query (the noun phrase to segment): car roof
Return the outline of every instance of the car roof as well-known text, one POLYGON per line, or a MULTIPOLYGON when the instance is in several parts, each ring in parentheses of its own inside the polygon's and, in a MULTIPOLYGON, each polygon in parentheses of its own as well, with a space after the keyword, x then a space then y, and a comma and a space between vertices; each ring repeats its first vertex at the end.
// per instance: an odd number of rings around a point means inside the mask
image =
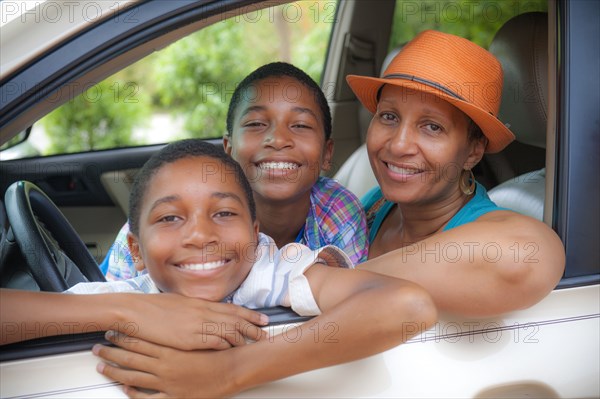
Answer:
POLYGON ((125 1, 97 2, 46 1, 26 2, 2 2, 1 6, 3 18, 0 22, 0 79, 3 79, 31 60, 41 55, 50 48, 76 35, 83 30, 112 16, 117 12, 131 6, 140 0, 127 0, 125 1))

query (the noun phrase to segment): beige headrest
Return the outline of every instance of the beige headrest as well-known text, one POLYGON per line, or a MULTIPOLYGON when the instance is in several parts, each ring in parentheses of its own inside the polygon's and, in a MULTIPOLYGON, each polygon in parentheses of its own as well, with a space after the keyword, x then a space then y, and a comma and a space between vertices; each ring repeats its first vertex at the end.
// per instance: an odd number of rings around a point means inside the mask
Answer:
POLYGON ((548 99, 548 14, 541 12, 530 12, 515 17, 503 25, 494 38, 489 49, 501 62, 504 73, 504 81, 503 94, 499 114, 499 118, 502 122, 507 123, 519 142, 544 148, 546 144, 546 130, 548 99))

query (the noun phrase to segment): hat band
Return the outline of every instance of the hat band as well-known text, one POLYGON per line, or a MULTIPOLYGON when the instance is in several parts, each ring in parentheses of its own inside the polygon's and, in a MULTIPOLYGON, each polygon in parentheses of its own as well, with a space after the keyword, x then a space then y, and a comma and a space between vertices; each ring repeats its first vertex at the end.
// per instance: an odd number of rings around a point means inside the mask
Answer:
POLYGON ((446 87, 435 82, 430 81, 422 78, 417 77, 413 75, 401 74, 390 74, 382 77, 385 79, 390 78, 397 79, 401 79, 413 81, 435 88, 459 100, 467 102, 465 99, 446 87))

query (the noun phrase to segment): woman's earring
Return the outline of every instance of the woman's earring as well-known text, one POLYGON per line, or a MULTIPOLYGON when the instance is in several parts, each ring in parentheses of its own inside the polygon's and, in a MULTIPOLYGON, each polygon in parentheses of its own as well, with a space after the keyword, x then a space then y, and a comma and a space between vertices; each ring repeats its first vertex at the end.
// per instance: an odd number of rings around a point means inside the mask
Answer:
POLYGON ((475 180, 474 175, 471 169, 466 169, 462 171, 461 176, 459 182, 459 186, 462 192, 466 195, 470 195, 474 193, 475 189, 475 180))

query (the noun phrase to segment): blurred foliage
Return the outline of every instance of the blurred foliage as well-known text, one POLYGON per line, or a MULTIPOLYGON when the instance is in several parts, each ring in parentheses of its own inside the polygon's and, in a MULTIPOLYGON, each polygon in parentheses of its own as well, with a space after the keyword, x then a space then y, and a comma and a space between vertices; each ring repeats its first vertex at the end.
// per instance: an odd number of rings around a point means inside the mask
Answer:
MULTIPOLYGON (((187 137, 214 138, 223 136, 228 103, 235 86, 249 73, 261 65, 278 60, 290 62, 304 70, 319 83, 330 34, 334 21, 336 0, 320 1, 300 1, 260 10, 249 6, 246 14, 236 14, 188 36, 124 69, 53 112, 43 119, 42 123, 51 141, 51 148, 45 150, 44 154, 66 153, 139 144, 147 144, 187 137), (149 117, 163 114, 172 125, 147 130, 149 117)), ((512 16, 529 11, 547 11, 547 0, 397 0, 390 48, 406 42, 422 30, 435 29, 465 37, 487 48, 496 30, 512 16)))
POLYGON ((245 45, 235 50, 234 44, 244 43, 244 27, 233 19, 220 22, 208 28, 195 33, 163 50, 154 65, 154 80, 157 84, 156 97, 159 106, 183 116, 185 132, 180 132, 187 137, 218 137, 223 135, 228 102, 227 93, 233 91, 236 83, 245 73, 246 62, 251 61, 247 58, 252 56, 245 45))
POLYGON ((391 39, 389 49, 394 48, 407 42, 420 32, 429 29, 433 29, 463 37, 472 41, 487 49, 493 36, 502 25, 512 17, 526 12, 539 11, 547 12, 547 0, 423 0, 413 1, 397 0, 396 5, 391 39))
POLYGON ((325 3, 297 2, 269 9, 255 10, 245 15, 233 17, 215 24, 173 44, 161 52, 155 63, 153 82, 157 82, 156 97, 160 106, 171 112, 175 112, 184 118, 184 130, 176 138, 189 137, 212 138, 222 136, 225 132, 227 108, 232 94, 237 84, 249 73, 263 64, 279 60, 292 63, 304 70, 318 82, 323 68, 327 42, 324 38, 328 37, 331 27, 322 9, 325 3))
POLYGON ((139 144, 147 144, 187 137, 214 138, 223 136, 228 103, 237 84, 249 73, 263 64, 279 60, 293 63, 305 71, 318 82, 322 71, 330 31, 333 23, 336 1, 328 0, 319 2, 302 1, 260 10, 249 5, 247 14, 237 14, 192 34, 122 70, 46 116, 41 122, 52 145, 44 151, 44 155, 102 149, 139 144), (150 130, 144 131, 144 121, 157 114, 166 114, 172 123, 168 131, 159 133, 158 137, 151 137, 150 130), (135 82, 134 86, 126 88, 124 82, 135 82))
POLYGON ((137 144, 132 135, 133 129, 140 126, 150 112, 146 102, 140 101, 137 96, 139 88, 136 83, 120 81, 106 80, 89 89, 60 107, 41 120, 50 140, 50 147, 45 154, 68 153, 125 146, 137 144))

